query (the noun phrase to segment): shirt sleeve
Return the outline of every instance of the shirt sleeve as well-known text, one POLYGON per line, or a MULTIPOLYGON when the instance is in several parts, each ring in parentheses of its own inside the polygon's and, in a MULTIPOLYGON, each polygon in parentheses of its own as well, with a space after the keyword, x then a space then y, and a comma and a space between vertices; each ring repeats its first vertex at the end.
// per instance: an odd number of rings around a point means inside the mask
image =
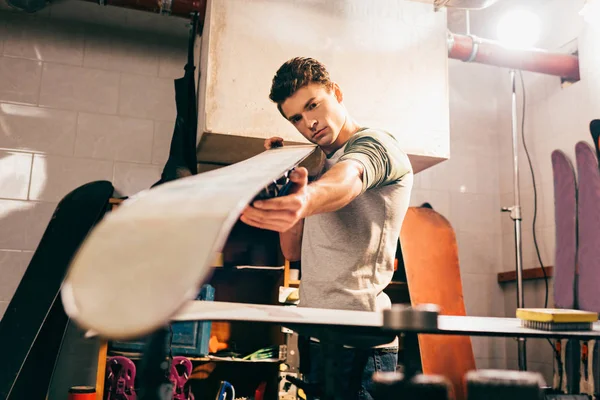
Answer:
POLYGON ((383 186, 401 180, 407 174, 412 173, 412 167, 407 154, 401 149, 400 144, 392 135, 386 132, 372 129, 367 129, 352 136, 346 146, 343 154, 340 158, 338 162, 350 159, 359 162, 363 165, 364 169, 362 180, 363 184, 362 192, 372 188, 383 186))

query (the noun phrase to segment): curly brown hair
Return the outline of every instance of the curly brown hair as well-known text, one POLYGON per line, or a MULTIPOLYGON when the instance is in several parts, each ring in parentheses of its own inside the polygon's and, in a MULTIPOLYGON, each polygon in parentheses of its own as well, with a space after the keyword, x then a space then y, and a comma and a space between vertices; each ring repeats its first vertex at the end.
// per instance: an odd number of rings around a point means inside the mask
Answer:
POLYGON ((332 85, 329 73, 326 68, 325 65, 315 59, 307 57, 295 57, 285 62, 277 71, 273 79, 269 98, 276 103, 281 114, 283 115, 281 104, 299 89, 311 83, 319 83, 330 89, 332 85))

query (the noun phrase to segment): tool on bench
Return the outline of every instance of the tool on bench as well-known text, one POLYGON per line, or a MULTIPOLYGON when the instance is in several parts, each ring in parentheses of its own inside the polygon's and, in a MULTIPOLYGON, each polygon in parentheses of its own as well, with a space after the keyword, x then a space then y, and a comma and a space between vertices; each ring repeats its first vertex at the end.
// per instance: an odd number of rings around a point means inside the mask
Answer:
POLYGON ((516 310, 516 317, 520 319, 522 327, 551 331, 566 331, 591 330, 593 322, 598 321, 598 313, 569 309, 522 308, 516 310))

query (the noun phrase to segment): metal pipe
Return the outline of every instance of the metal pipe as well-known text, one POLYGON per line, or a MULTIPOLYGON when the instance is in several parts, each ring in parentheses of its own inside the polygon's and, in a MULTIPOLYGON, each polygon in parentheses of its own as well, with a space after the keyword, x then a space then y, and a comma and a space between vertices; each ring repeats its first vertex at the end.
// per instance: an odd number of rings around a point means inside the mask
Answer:
MULTIPOLYGON (((507 207, 502 207, 502 212, 510 212, 510 216, 514 223, 515 243, 515 255, 517 282, 517 308, 524 308, 523 273, 522 250, 522 229, 521 225, 522 221, 520 199, 520 195, 518 153, 518 122, 517 109, 516 86, 516 70, 510 70, 511 86, 511 118, 512 122, 511 127, 512 137, 513 165, 513 188, 514 202, 513 206, 507 207)), ((518 364, 519 370, 523 371, 527 370, 526 353, 526 342, 525 338, 518 338, 518 364)))
MULTIPOLYGON (((510 73, 512 92, 511 98, 512 102, 512 110, 511 114, 512 126, 511 125, 512 136, 513 168, 514 204, 511 211, 511 217, 514 221, 515 239, 515 246, 517 285, 517 308, 524 308, 523 275, 522 250, 522 234, 521 225, 522 219, 521 215, 518 154, 518 121, 517 108, 516 85, 516 72, 513 68, 510 73)), ((518 338, 518 362, 519 370, 524 371, 527 369, 526 360, 526 345, 525 338, 518 338)))
POLYGON ((448 57, 468 62, 474 62, 519 70, 535 72, 561 77, 566 80, 575 81, 580 80, 579 61, 578 57, 570 54, 554 53, 539 49, 517 49, 505 47, 500 42, 479 38, 473 35, 462 35, 448 32, 448 57))
POLYGON ((87 1, 97 3, 101 5, 107 5, 133 9, 174 16, 178 17, 189 18, 193 13, 198 12, 198 32, 202 32, 206 12, 207 0, 84 0, 87 1))

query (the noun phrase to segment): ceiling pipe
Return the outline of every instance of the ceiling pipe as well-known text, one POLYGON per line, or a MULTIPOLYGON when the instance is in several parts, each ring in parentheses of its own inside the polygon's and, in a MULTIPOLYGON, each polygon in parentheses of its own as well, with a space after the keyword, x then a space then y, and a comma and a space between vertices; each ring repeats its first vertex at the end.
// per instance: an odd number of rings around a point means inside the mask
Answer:
MULTIPOLYGON (((466 62, 473 62, 496 66, 546 74, 560 77, 567 81, 578 81, 580 77, 578 57, 573 55, 549 52, 539 49, 516 49, 508 48, 495 41, 480 38, 473 35, 464 35, 448 32, 448 57, 466 62)), ((185 18, 191 18, 192 14, 198 11, 198 32, 202 33, 206 12, 207 0, 84 0, 100 4, 128 8, 185 18)), ((435 5, 440 6, 451 6, 477 9, 486 8, 499 0, 433 0, 435 5)), ((432 0, 412 0, 423 2, 431 2, 432 0)), ((11 0, 19 3, 24 0, 11 0)))
POLYGON ((191 18, 193 13, 198 12, 198 32, 202 33, 206 12, 207 0, 84 0, 102 5, 107 5, 132 9, 185 18, 191 18))
POLYGON ((500 0, 410 0, 415 2, 428 3, 433 5, 435 12, 444 7, 449 8, 471 10, 479 10, 490 7, 492 5, 498 2, 500 0))
POLYGON ((508 48, 496 41, 479 38, 473 35, 462 35, 448 32, 448 57, 466 62, 473 62, 496 66, 557 76, 569 81, 576 81, 580 80, 579 61, 577 56, 568 54, 554 53, 539 49, 518 49, 508 48))

